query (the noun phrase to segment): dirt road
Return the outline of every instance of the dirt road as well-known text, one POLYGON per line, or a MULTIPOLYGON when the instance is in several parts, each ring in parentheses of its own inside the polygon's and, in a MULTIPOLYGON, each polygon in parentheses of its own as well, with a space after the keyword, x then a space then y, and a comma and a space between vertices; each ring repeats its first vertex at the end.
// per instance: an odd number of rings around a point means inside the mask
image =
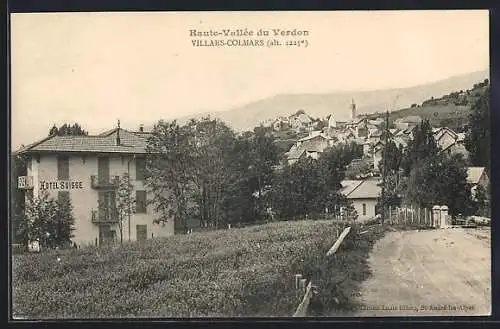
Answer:
POLYGON ((479 234, 461 229, 441 229, 443 230, 391 232, 375 245, 369 260, 373 276, 362 284, 360 301, 363 306, 356 316, 467 316, 491 314, 491 255, 488 231, 482 230, 479 234))

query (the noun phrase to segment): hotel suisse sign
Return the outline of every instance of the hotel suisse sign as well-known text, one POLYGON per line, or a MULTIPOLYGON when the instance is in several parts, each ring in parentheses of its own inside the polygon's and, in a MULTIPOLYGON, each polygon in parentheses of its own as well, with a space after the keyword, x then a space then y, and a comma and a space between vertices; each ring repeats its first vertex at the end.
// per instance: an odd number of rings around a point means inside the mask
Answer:
POLYGON ((60 190, 79 189, 83 189, 83 182, 79 181, 41 181, 40 184, 40 189, 43 190, 48 190, 46 189, 54 190, 52 189, 60 190))

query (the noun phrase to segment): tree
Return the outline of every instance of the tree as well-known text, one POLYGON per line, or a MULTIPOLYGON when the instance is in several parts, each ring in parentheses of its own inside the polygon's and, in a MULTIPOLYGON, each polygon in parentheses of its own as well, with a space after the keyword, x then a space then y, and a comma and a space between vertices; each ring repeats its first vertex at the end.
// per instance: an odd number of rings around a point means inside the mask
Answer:
POLYGON ((50 130, 49 132, 49 136, 53 136, 58 135, 59 131, 57 127, 56 126, 55 124, 50 130))
MULTIPOLYGON (((153 203, 162 214, 162 219, 166 220, 172 216, 187 230, 187 218, 198 218, 201 227, 210 227, 217 228, 225 225, 228 219, 223 202, 227 202, 227 193, 241 177, 238 173, 240 158, 236 152, 237 146, 237 138, 233 131, 225 124, 218 120, 207 117, 200 120, 192 120, 181 127, 175 122, 160 122, 154 127, 152 135, 148 140, 147 150, 149 154, 147 169, 149 177, 148 181, 153 193, 153 203)), ((249 171, 247 166, 244 171, 249 171)))
MULTIPOLYGON (((249 140, 247 152, 249 165, 247 169, 247 174, 249 177, 249 183, 252 189, 258 193, 257 200, 257 213, 262 214, 264 202, 263 203, 262 193, 264 188, 272 183, 273 173, 273 166, 279 164, 279 152, 272 135, 267 135, 262 132, 256 132, 254 135, 249 137, 249 140)), ((238 154, 238 152, 234 152, 234 154, 238 154)))
POLYGON ((130 181, 129 173, 124 173, 119 180, 117 191, 116 200, 116 208, 118 219, 118 224, 120 232, 120 243, 123 243, 123 224, 135 211, 136 200, 133 197, 133 186, 130 181))
POLYGON ((191 150, 193 169, 193 182, 196 188, 195 192, 201 226, 217 228, 226 224, 221 209, 222 202, 226 188, 233 178, 232 169, 237 158, 232 155, 236 141, 236 137, 233 131, 225 124, 221 120, 207 118, 197 121, 191 121, 187 126, 188 130, 192 133, 196 142, 192 144, 192 152, 191 150))
POLYGON ((38 241, 42 247, 51 248, 66 246, 71 240, 74 229, 74 218, 72 212, 72 207, 70 199, 64 197, 57 201, 50 197, 46 191, 42 191, 39 196, 28 200, 25 209, 24 215, 18 227, 18 232, 19 242, 27 247, 30 242, 38 241))
POLYGON ((473 166, 485 166, 489 172, 490 164, 490 149, 491 145, 490 116, 490 92, 488 87, 485 92, 485 93, 480 96, 473 105, 471 109, 471 113, 469 116, 469 130, 466 134, 465 141, 465 146, 470 155, 470 160, 473 166))
POLYGON ((455 216, 460 213, 466 215, 474 214, 474 206, 471 193, 471 186, 467 181, 467 169, 465 159, 459 154, 449 156, 445 154, 439 154, 421 161, 419 166, 412 168, 407 184, 405 194, 405 200, 408 204, 412 204, 417 206, 430 208, 435 205, 448 205, 451 216, 455 216))
POLYGON ((75 136, 84 135, 88 135, 88 132, 83 129, 78 123, 74 123, 73 125, 65 123, 61 127, 57 128, 55 125, 51 128, 49 132, 49 136, 57 135, 62 136, 71 135, 75 136))
POLYGON ((273 206, 276 210, 277 215, 281 219, 291 219, 308 215, 317 215, 324 214, 327 208, 330 214, 339 212, 342 207, 348 208, 349 204, 348 200, 340 193, 341 186, 341 182, 344 177, 345 169, 346 165, 352 160, 353 154, 353 145, 346 145, 326 150, 318 160, 313 159, 306 157, 291 165, 286 164, 280 174, 276 175, 272 191, 273 206))
POLYGON ((54 223, 49 223, 49 226, 52 228, 51 233, 52 239, 52 243, 53 247, 59 247, 68 246, 71 241, 73 237, 73 232, 75 228, 75 219, 73 213, 73 206, 71 200, 69 196, 69 191, 67 191, 62 193, 56 202, 57 210, 57 214, 56 219, 54 223))
POLYGON ((474 195, 473 193, 474 207, 474 214, 481 216, 484 216, 489 217, 488 209, 489 207, 489 191, 482 186, 478 185, 475 190, 474 195))
POLYGON ((185 127, 179 126, 176 121, 168 122, 161 120, 154 127, 150 136, 147 141, 146 151, 148 152, 146 163, 146 170, 147 184, 151 189, 153 193, 152 203, 160 216, 157 220, 165 222, 174 217, 174 219, 177 230, 188 231, 187 222, 190 215, 189 200, 192 196, 194 186, 193 177, 194 172, 192 154, 192 142, 196 143, 190 131, 185 127))
POLYGON ((399 171, 401 164, 403 160, 403 148, 397 146, 393 140, 389 140, 386 146, 383 147, 382 152, 382 159, 379 163, 379 169, 381 173, 385 163, 385 159, 387 159, 387 165, 386 169, 388 174, 396 173, 399 171))
POLYGON ((421 162, 427 159, 427 158, 435 156, 439 150, 433 135, 431 123, 427 120, 423 120, 421 124, 417 125, 413 130, 413 137, 409 142, 401 161, 401 167, 405 175, 408 176, 410 172, 415 166, 419 166, 421 162))

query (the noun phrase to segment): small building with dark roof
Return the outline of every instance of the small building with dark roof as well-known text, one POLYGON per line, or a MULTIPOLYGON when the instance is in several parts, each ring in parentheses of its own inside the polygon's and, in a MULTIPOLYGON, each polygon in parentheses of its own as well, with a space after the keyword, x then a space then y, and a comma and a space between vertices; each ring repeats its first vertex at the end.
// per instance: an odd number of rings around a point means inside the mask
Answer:
POLYGON ((376 207, 378 198, 381 192, 380 181, 376 178, 370 178, 362 180, 346 180, 341 182, 343 187, 341 191, 349 200, 351 200, 358 216, 357 221, 363 222, 372 219, 376 216, 376 207))

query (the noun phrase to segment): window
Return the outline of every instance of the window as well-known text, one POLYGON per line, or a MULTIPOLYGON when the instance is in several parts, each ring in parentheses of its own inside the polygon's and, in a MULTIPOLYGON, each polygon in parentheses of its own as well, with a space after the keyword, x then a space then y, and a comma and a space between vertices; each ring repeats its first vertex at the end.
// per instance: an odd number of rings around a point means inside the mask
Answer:
POLYGON ((146 213, 147 207, 147 202, 146 191, 136 191, 136 213, 146 213))
POLYGON ((136 180, 144 181, 143 180, 145 179, 145 173, 146 163, 145 158, 136 158, 136 180))
POLYGON ((147 225, 136 225, 136 233, 137 241, 142 241, 147 240, 147 225))
POLYGON ((57 159, 58 179, 59 180, 69 180, 69 157, 65 156, 58 156, 57 159))
POLYGON ((366 216, 366 205, 364 202, 362 205, 363 209, 362 214, 363 212, 363 216, 366 216))

